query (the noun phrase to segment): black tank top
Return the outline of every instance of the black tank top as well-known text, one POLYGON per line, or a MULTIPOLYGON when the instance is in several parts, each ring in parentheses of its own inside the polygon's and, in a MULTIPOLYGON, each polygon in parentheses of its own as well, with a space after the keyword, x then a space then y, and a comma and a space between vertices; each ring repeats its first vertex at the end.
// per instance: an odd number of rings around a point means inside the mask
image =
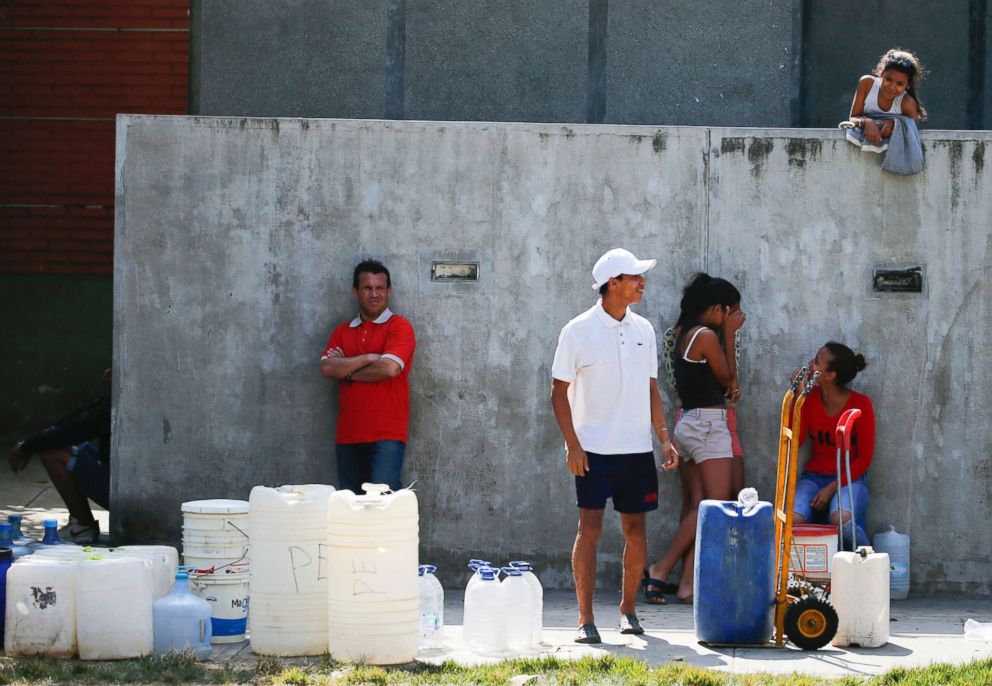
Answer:
MULTIPOLYGON (((725 404, 724 389, 716 379, 707 361, 688 361, 684 359, 686 353, 679 352, 687 332, 680 332, 671 351, 674 376, 683 411, 705 407, 721 406, 725 404)), ((689 348, 696 339, 692 337, 689 348)), ((708 327, 699 327, 700 331, 708 327)))

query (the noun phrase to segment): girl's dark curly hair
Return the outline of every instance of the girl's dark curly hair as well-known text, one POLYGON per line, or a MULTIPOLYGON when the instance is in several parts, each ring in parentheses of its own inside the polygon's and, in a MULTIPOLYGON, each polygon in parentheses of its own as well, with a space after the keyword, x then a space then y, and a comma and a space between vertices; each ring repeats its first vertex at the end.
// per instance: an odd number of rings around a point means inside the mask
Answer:
POLYGON ((927 112, 919 96, 919 86, 926 73, 925 69, 920 60, 911 52, 898 48, 892 48, 882 55, 874 70, 874 76, 881 76, 884 71, 889 70, 899 71, 907 76, 908 80, 906 92, 916 100, 921 119, 927 119, 927 112))

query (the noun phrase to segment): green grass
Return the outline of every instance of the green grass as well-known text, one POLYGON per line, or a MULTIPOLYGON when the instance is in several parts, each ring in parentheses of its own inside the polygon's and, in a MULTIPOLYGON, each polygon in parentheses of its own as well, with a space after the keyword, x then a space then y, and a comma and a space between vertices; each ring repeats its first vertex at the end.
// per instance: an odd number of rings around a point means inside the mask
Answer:
POLYGON ((33 658, 28 659, 0 658, 0 684, 210 684, 352 686, 384 686, 388 684, 497 686, 528 678, 530 686, 574 686, 591 684, 613 686, 984 686, 992 684, 992 659, 959 666, 940 665, 911 669, 896 669, 877 677, 832 679, 804 675, 730 674, 677 663, 652 668, 639 659, 610 656, 565 661, 554 658, 512 660, 495 664, 469 667, 447 662, 440 665, 415 664, 397 667, 359 666, 339 664, 328 658, 306 661, 293 660, 291 666, 276 658, 262 658, 246 666, 236 667, 197 662, 188 654, 114 662, 88 662, 33 658))

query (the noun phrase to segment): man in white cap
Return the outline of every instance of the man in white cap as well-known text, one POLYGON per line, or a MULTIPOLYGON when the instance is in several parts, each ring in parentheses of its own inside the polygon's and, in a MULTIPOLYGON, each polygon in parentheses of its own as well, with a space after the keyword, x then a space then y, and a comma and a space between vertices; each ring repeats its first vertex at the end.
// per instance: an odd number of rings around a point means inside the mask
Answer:
POLYGON ((643 634, 635 609, 636 596, 647 553, 645 521, 647 512, 658 508, 658 484, 653 452, 652 429, 660 439, 664 470, 677 467, 678 455, 670 440, 662 402, 657 386, 658 361, 655 330, 648 320, 631 311, 628 307, 641 301, 646 281, 644 274, 656 265, 656 260, 638 260, 631 252, 617 248, 605 253, 593 266, 594 285, 602 297, 594 306, 566 324, 561 331, 553 363, 551 402, 566 445, 566 467, 574 475, 579 521, 571 559, 579 609, 579 627, 576 643, 600 643, 593 613, 597 550, 607 500, 612 499, 614 509, 620 513, 625 542, 619 628, 623 634, 643 634))

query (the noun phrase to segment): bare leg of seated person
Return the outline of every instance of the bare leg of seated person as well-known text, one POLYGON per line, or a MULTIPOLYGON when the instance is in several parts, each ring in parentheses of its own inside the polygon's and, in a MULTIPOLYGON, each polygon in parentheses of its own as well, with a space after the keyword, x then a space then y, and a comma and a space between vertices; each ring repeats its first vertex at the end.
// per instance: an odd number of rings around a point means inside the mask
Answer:
POLYGON ((69 524, 58 531, 61 538, 78 542, 96 542, 99 536, 99 528, 91 509, 86 494, 79 489, 68 467, 72 454, 70 449, 60 449, 41 453, 40 458, 52 482, 69 511, 70 517, 69 524), (84 540, 76 541, 77 536, 84 540))

